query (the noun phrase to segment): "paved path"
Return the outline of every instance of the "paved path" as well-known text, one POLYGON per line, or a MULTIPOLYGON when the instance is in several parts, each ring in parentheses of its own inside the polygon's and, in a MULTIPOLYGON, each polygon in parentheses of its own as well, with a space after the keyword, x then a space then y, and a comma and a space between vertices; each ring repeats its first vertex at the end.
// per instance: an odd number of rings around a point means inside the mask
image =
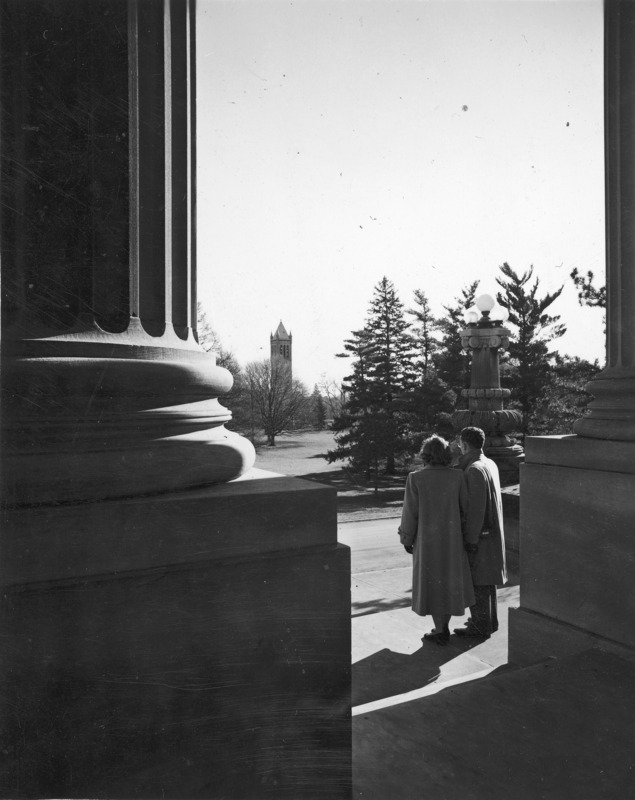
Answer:
MULTIPOLYGON (((433 627, 432 619, 417 617, 410 609, 411 585, 411 557, 402 549, 397 536, 397 518, 339 525, 338 539, 352 548, 353 799, 358 800, 583 800, 621 800, 635 796, 635 727, 632 722, 635 705, 635 664, 595 649, 563 660, 552 659, 526 669, 507 667, 507 611, 519 602, 517 579, 498 591, 500 630, 487 641, 466 642, 453 635, 445 648, 421 640, 422 634, 433 627)), ((462 624, 464 618, 453 618, 451 628, 462 624)))
MULTIPOLYGON (((339 525, 339 542, 351 547, 352 599, 353 715, 434 693, 443 686, 483 676, 507 663, 507 612, 510 606, 518 606, 519 588, 515 581, 498 591, 501 629, 487 641, 474 640, 464 641, 452 635, 449 646, 443 647, 422 641, 421 637, 434 627, 431 617, 421 617, 411 612, 412 574, 412 559, 401 546, 397 534, 398 518, 339 525)), ((452 618, 450 628, 462 626, 468 616, 452 618)))

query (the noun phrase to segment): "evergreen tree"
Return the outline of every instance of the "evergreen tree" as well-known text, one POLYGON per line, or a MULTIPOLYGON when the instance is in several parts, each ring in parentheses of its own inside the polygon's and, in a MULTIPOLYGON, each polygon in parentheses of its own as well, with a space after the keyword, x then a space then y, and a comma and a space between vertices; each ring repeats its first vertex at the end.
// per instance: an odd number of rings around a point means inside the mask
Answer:
POLYGON ((352 373, 344 378, 342 387, 345 398, 339 414, 334 417, 332 428, 335 434, 336 449, 327 453, 328 461, 348 459, 353 471, 364 471, 367 480, 370 480, 373 461, 373 444, 370 425, 366 419, 372 415, 373 403, 373 396, 368 374, 370 359, 373 349, 365 329, 352 331, 352 338, 345 340, 344 347, 345 352, 336 355, 341 358, 353 357, 352 373))
POLYGON ((414 364, 420 378, 425 380, 434 368, 434 356, 439 350, 439 342, 434 334, 438 331, 439 325, 433 314, 428 300, 424 292, 417 289, 414 293, 416 308, 407 310, 415 319, 415 325, 412 330, 412 336, 414 345, 419 356, 414 364))
POLYGON ((347 340, 344 348, 356 358, 352 374, 343 381, 347 397, 342 414, 334 421, 338 449, 329 452, 329 461, 348 457, 354 465, 363 465, 367 477, 374 468, 376 478, 381 464, 385 464, 386 473, 394 474, 396 457, 408 451, 411 443, 408 438, 409 408, 415 376, 413 361, 413 343, 402 305, 391 282, 385 276, 375 288, 365 326, 361 331, 353 332, 353 339, 347 340))
POLYGON ((440 377, 435 362, 441 352, 441 346, 437 335, 440 329, 440 323, 433 315, 430 304, 424 292, 415 289, 414 296, 416 307, 407 311, 415 318, 412 334, 417 356, 414 362, 416 376, 412 396, 412 410, 411 431, 414 449, 418 449, 425 438, 433 433, 450 435, 452 431, 451 415, 456 401, 456 394, 448 388, 446 384, 440 377))
POLYGON ((594 283, 595 276, 593 272, 589 270, 585 276, 580 275, 576 267, 570 272, 570 276, 578 292, 578 300, 581 305, 586 305, 594 307, 606 308, 606 285, 597 287, 594 283))
POLYGON ((465 328, 464 316, 467 309, 473 307, 479 282, 475 281, 462 289, 460 297, 455 298, 454 306, 444 306, 446 315, 438 319, 438 326, 442 334, 439 350, 434 359, 439 377, 449 391, 454 392, 454 403, 460 396, 461 390, 469 388, 470 382, 471 359, 469 354, 464 351, 461 342, 460 331, 465 328))
POLYGON ((317 385, 316 383, 311 398, 311 409, 312 423, 315 430, 321 431, 325 429, 326 425, 326 405, 317 385))
POLYGON ((573 423, 588 412, 587 406, 591 397, 585 389, 586 385, 599 371, 599 364, 590 362, 584 359, 555 353, 554 365, 543 393, 532 410, 530 421, 530 427, 533 433, 541 435, 558 434, 571 434, 573 430, 573 423))
POLYGON ((559 322, 560 317, 547 314, 547 310, 560 295, 564 287, 541 298, 538 297, 539 281, 537 277, 532 286, 528 285, 533 275, 533 265, 520 276, 508 264, 504 263, 499 269, 504 277, 497 278, 497 282, 503 291, 497 294, 497 302, 508 310, 510 323, 517 329, 515 338, 510 343, 509 352, 511 369, 509 379, 523 416, 523 432, 528 433, 533 408, 542 396, 549 382, 551 366, 554 356, 547 344, 566 333, 566 326, 559 322))

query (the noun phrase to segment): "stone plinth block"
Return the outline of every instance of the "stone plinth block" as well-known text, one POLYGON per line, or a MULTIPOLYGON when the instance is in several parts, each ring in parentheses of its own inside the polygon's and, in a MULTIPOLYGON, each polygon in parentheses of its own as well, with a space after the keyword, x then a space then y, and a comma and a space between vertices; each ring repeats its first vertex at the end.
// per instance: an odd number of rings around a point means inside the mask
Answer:
POLYGON ((552 618, 521 608, 510 608, 508 620, 508 663, 520 666, 527 666, 541 662, 548 658, 564 658, 568 656, 578 655, 584 651, 594 649, 612 653, 631 661, 635 660, 635 650, 595 634, 585 629, 563 623, 552 618))
POLYGON ((334 490, 292 478, 270 478, 157 497, 11 511, 4 523, 8 532, 3 555, 3 745, 5 762, 0 782, 7 797, 116 798, 346 798, 350 796, 350 566, 348 549, 337 544, 334 490))
MULTIPOLYGON (((521 469, 520 514, 521 584, 521 610, 539 615, 549 620, 630 648, 635 648, 635 635, 633 575, 635 570, 635 539, 633 535, 635 515, 635 448, 629 443, 592 441, 570 437, 534 437, 527 439, 527 460, 521 469)), ((510 648, 516 647, 511 636, 510 648)))

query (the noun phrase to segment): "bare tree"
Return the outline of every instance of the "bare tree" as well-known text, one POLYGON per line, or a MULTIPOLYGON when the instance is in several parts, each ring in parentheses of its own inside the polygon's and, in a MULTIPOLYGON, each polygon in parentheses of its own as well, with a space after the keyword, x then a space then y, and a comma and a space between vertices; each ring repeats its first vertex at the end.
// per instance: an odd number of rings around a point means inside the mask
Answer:
POLYGON ((300 381, 293 379, 288 362, 275 358, 271 361, 267 360, 249 363, 244 370, 245 387, 249 394, 250 400, 264 430, 269 445, 275 446, 275 437, 292 425, 294 419, 302 414, 308 401, 307 391, 300 381))
POLYGON ((323 373, 317 386, 326 404, 328 418, 331 420, 340 414, 345 399, 345 395, 342 384, 326 377, 323 373))
POLYGON ((236 380, 240 370, 240 366, 232 351, 226 349, 223 345, 220 338, 211 324, 202 303, 198 300, 197 307, 197 338, 200 345, 207 352, 213 352, 216 356, 216 361, 217 365, 228 369, 236 380))

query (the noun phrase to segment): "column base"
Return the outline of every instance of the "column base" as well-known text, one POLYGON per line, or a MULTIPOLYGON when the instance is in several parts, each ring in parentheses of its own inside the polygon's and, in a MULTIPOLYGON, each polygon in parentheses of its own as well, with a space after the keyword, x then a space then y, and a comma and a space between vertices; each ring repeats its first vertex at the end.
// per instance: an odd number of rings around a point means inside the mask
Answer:
POLYGON ((608 368, 587 384, 586 390, 594 396, 588 406, 590 413, 576 421, 573 428, 574 432, 581 436, 594 439, 635 442, 635 377, 627 371, 608 368))
POLYGON ((4 497, 16 506, 73 502, 105 500, 192 489, 230 481, 239 477, 252 467, 256 457, 254 448, 249 440, 221 425, 210 429, 125 444, 113 449, 105 445, 93 451, 72 450, 70 445, 65 452, 45 452, 4 455, 4 497))
POLYGON ((3 384, 12 389, 3 396, 3 499, 10 505, 81 502, 180 490, 230 481, 247 471, 256 460, 252 443, 224 427, 232 415, 216 398, 231 388, 233 378, 228 371, 215 365, 215 357, 203 351, 149 345, 150 337, 137 331, 136 338, 129 332, 113 344, 107 335, 92 331, 96 340, 38 340, 20 343, 21 349, 3 364, 3 384))

